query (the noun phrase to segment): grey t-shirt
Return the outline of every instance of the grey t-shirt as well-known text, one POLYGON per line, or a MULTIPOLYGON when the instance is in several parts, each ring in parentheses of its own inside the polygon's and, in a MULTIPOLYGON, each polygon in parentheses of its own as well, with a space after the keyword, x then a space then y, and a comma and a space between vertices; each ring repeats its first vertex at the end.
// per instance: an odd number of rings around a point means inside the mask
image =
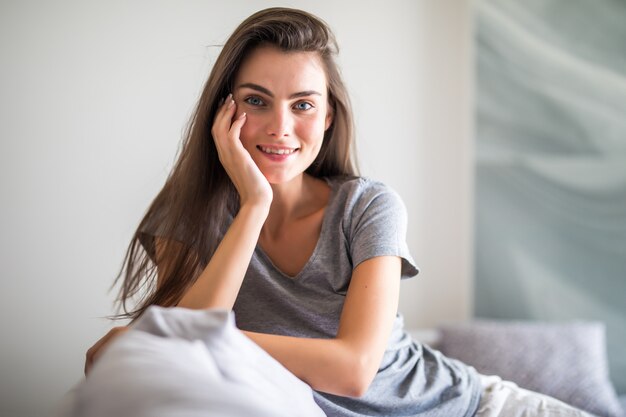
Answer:
MULTIPOLYGON (((233 309, 239 329, 257 332, 313 338, 332 338, 336 336, 340 316, 353 270, 359 263, 377 256, 399 256, 402 260, 402 278, 411 277, 419 273, 406 245, 406 210, 399 196, 383 184, 363 178, 335 178, 326 180, 331 188, 331 197, 325 210, 320 236, 313 253, 301 271, 294 277, 286 276, 257 245, 233 309)), ((342 397, 315 391, 315 400, 329 417, 386 416, 470 417, 474 415, 480 399, 480 383, 474 370, 459 362, 442 356, 439 352, 413 341, 403 329, 403 317, 397 314, 392 333, 378 373, 364 396, 359 398, 342 397)))

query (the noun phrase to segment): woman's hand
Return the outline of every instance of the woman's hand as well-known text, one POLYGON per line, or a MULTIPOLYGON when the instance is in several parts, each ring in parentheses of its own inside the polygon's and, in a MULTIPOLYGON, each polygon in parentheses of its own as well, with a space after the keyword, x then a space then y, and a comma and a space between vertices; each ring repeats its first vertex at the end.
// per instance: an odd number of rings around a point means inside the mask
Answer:
POLYGON ((269 207, 273 197, 271 186, 241 142, 240 137, 241 129, 246 120, 246 113, 242 113, 233 122, 233 118, 236 113, 236 104, 230 93, 224 103, 218 110, 211 130, 218 152, 220 161, 236 188, 240 196, 241 205, 250 204, 260 204, 269 207))
POLYGON ((118 327, 115 327, 108 332, 105 336, 100 339, 88 350, 86 354, 86 358, 84 370, 85 376, 88 373, 96 360, 101 354, 105 346, 106 346, 113 340, 120 335, 126 332, 130 328, 127 326, 122 326, 118 327))

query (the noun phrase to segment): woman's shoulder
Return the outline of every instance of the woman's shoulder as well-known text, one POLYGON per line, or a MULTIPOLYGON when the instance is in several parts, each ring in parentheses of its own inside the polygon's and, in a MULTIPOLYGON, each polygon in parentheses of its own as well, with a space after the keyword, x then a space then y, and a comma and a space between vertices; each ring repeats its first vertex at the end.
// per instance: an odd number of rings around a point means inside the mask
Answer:
POLYGON ((406 214, 406 207, 399 194, 387 185, 380 181, 365 177, 335 177, 327 180, 331 188, 331 195, 327 209, 332 216, 343 218, 347 223, 351 223, 355 220, 379 215, 383 217, 394 218, 404 218, 406 214))
POLYGON ((373 200, 378 199, 389 200, 387 199, 401 200, 397 192, 383 182, 366 177, 354 176, 344 176, 342 177, 332 177, 326 179, 330 186, 335 199, 341 200, 345 203, 351 202, 355 203, 360 201, 364 201, 368 204, 373 200))

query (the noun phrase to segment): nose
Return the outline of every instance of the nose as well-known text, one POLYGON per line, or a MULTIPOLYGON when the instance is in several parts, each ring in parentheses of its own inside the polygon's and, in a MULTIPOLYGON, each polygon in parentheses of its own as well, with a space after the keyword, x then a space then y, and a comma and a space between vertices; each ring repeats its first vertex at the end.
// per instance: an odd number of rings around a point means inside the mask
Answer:
POLYGON ((267 125, 267 135, 277 138, 281 138, 290 136, 293 125, 293 120, 291 112, 289 108, 284 106, 277 106, 271 111, 267 125))

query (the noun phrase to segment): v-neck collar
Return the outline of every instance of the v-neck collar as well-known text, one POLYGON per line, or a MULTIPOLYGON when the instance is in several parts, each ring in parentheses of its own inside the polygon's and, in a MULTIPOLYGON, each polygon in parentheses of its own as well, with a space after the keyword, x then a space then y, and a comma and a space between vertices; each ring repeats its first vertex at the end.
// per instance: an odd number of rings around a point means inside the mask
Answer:
POLYGON ((277 267, 267 253, 262 248, 258 242, 255 250, 264 261, 268 265, 282 277, 291 281, 299 281, 302 276, 305 275, 306 271, 315 260, 320 250, 321 243, 326 236, 328 225, 329 208, 334 200, 336 189, 336 182, 329 178, 324 177, 320 179, 325 181, 330 188, 330 192, 328 202, 325 207, 323 216, 321 229, 315 247, 308 260, 297 274, 293 276, 287 274, 277 267))

